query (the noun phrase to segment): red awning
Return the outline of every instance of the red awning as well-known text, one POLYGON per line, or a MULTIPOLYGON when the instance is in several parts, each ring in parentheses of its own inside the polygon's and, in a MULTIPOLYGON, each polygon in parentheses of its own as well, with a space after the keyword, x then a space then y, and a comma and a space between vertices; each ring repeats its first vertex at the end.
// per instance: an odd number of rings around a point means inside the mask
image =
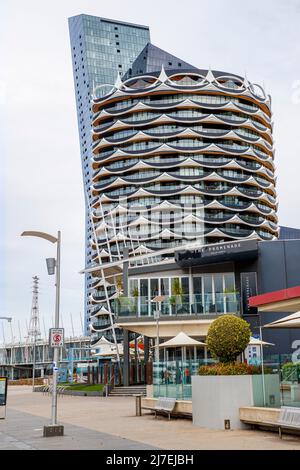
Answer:
POLYGON ((257 307, 259 311, 272 312, 295 312, 300 310, 300 286, 290 288, 276 291, 256 296, 250 297, 249 300, 249 307, 257 307))

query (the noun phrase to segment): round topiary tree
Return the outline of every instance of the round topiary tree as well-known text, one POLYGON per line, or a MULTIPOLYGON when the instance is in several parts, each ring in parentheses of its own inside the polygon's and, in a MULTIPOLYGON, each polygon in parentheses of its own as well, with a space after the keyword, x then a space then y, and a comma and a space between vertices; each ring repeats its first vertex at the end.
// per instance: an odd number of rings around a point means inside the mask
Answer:
POLYGON ((233 315, 226 314, 218 318, 210 325, 207 336, 207 347, 213 357, 225 363, 234 362, 239 354, 243 352, 249 343, 251 334, 250 325, 244 320, 233 315))

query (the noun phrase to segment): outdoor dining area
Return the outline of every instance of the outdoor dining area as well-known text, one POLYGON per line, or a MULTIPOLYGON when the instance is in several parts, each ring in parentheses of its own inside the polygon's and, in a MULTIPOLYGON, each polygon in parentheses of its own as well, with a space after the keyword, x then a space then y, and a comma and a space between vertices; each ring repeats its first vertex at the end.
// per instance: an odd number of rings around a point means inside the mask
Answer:
POLYGON ((153 396, 156 397, 162 396, 179 399, 191 400, 192 393, 191 380, 192 375, 197 374, 200 363, 208 363, 206 343, 192 338, 182 331, 174 337, 164 342, 159 344, 160 354, 160 361, 153 362, 153 396))
MULTIPOLYGON (((166 341, 159 344, 160 354, 160 360, 153 363, 153 396, 156 397, 162 396, 184 400, 192 400, 192 384, 191 377, 198 374, 199 366, 213 364, 218 360, 211 358, 205 342, 191 337, 182 331, 174 337, 166 341)), ((258 348, 259 352, 256 359, 256 365, 261 365, 263 358, 263 347, 273 346, 272 344, 251 336, 248 348, 258 348)), ((243 355, 242 360, 247 362, 247 350, 243 355)), ((263 386, 262 389, 260 394, 263 394, 263 386)))
MULTIPOLYGON (((276 320, 263 325, 262 331, 273 329, 300 329, 300 286, 298 286, 278 291, 256 296, 249 299, 250 306, 257 308, 260 315, 266 315, 269 313, 290 313, 286 315, 276 320)), ((295 341, 295 345, 294 352, 289 360, 278 366, 280 377, 280 385, 281 405, 300 408, 300 341, 295 341)))
MULTIPOLYGON (((281 363, 268 361, 268 354, 265 359, 265 348, 272 348, 274 343, 262 340, 264 329, 281 328, 300 328, 300 312, 295 312, 287 316, 267 324, 260 328, 260 337, 251 336, 248 346, 242 355, 241 360, 249 364, 259 366, 261 370, 260 378, 256 378, 254 393, 257 397, 257 401, 267 406, 277 405, 300 407, 300 358, 295 363, 291 362, 281 363), (278 375, 278 390, 268 390, 268 374, 278 375)), ((198 339, 192 338, 182 331, 174 337, 159 344, 159 360, 153 363, 153 397, 165 396, 183 400, 192 400, 192 395, 191 377, 198 374, 199 366, 212 364, 218 362, 210 356, 204 338, 198 339)))

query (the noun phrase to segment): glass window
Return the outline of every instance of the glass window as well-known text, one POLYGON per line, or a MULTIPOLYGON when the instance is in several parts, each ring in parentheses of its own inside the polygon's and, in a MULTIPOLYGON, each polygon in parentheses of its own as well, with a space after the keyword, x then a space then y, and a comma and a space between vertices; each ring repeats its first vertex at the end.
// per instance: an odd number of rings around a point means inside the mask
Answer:
POLYGON ((216 274, 218 275, 214 275, 214 289, 216 294, 221 293, 223 293, 223 275, 221 274, 216 274))
POLYGON ((235 289, 235 282, 234 273, 225 273, 224 276, 225 292, 233 292, 235 289))
POLYGON ((207 294, 211 294, 212 292, 212 276, 210 275, 206 275, 204 276, 203 277, 203 281, 204 293, 207 294))
POLYGON ((189 294, 189 279, 188 277, 184 277, 182 278, 181 279, 181 285, 183 294, 189 294))
POLYGON ((150 279, 150 295, 152 299, 158 295, 159 295, 159 286, 158 279, 150 279))
POLYGON ((193 280, 193 285, 194 295, 197 295, 202 294, 202 278, 200 277, 194 277, 193 280))
POLYGON ((148 279, 140 279, 140 295, 143 297, 148 297, 148 279))
POLYGON ((172 295, 178 295, 181 288, 180 279, 177 277, 171 279, 171 289, 172 295))
POLYGON ((161 295, 164 295, 169 296, 169 278, 162 278, 161 280, 160 278, 161 295))
POLYGON ((129 291, 129 296, 136 296, 136 294, 138 291, 138 280, 136 279, 131 279, 129 285, 130 286, 129 291))

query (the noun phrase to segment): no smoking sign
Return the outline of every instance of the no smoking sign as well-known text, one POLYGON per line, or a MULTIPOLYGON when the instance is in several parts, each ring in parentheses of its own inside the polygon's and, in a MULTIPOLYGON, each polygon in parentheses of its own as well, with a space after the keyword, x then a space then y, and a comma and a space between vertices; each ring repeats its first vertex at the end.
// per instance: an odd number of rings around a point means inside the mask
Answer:
POLYGON ((49 331, 49 346, 52 347, 62 347, 64 343, 64 329, 62 328, 51 328, 49 331))

